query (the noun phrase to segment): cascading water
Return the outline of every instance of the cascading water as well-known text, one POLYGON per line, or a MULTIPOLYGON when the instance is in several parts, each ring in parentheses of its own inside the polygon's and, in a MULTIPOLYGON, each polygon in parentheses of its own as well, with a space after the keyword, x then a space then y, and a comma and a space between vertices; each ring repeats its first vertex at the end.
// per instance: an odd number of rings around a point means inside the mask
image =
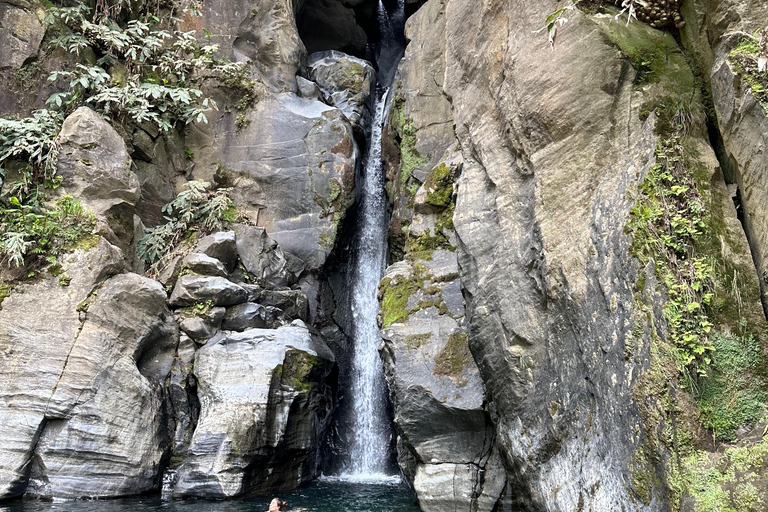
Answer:
POLYGON ((379 21, 381 40, 377 53, 377 61, 379 68, 379 86, 365 172, 357 234, 352 285, 353 342, 354 346, 352 388, 354 440, 352 444, 348 469, 345 479, 371 483, 392 480, 386 473, 391 434, 386 414, 386 388, 378 350, 381 340, 376 319, 379 309, 377 296, 379 281, 384 270, 386 254, 387 206, 381 157, 382 130, 387 110, 388 88, 395 76, 397 65, 403 53, 404 0, 399 0, 395 13, 389 14, 380 0, 379 5, 379 21))

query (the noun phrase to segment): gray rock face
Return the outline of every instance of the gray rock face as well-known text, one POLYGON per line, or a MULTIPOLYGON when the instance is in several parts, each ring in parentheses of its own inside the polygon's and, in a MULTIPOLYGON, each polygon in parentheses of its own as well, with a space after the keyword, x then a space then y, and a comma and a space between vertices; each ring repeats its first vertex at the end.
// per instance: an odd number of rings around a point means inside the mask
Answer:
POLYGON ((320 87, 326 103, 341 110, 360 137, 364 140, 364 132, 371 120, 371 105, 375 91, 376 75, 375 70, 367 61, 353 57, 337 51, 327 51, 311 54, 308 59, 309 77, 320 87))
POLYGON ((59 192, 69 194, 87 205, 100 222, 97 228, 109 241, 122 249, 130 265, 135 261, 134 218, 135 206, 141 195, 138 178, 131 170, 132 162, 122 138, 100 115, 86 107, 80 107, 66 119, 59 135, 61 147, 57 173, 64 179, 59 192))
POLYGON ((210 0, 202 4, 201 17, 185 17, 180 28, 184 30, 201 30, 205 28, 212 34, 216 34, 223 55, 233 60, 251 64, 259 83, 264 84, 274 91, 296 90, 296 72, 307 53, 296 30, 295 11, 293 3, 282 0, 210 0))
POLYGON ((36 55, 40 46, 45 32, 45 28, 38 17, 38 13, 33 10, 23 8, 27 2, 23 2, 15 6, 13 2, 1 2, 0 7, 0 68, 17 68, 22 66, 26 60, 36 55))
MULTIPOLYGON (((633 394, 648 363, 648 340, 632 342, 630 326, 636 321, 634 295, 638 271, 624 228, 657 144, 653 123, 640 120, 639 106, 658 98, 660 85, 633 86, 634 73, 604 34, 604 18, 575 12, 567 26, 567 40, 553 53, 535 32, 557 2, 495 1, 479 6, 456 0, 431 0, 408 21, 407 34, 411 42, 401 67, 400 95, 393 118, 408 124, 415 139, 399 156, 409 156, 410 177, 397 174, 399 165, 390 158, 390 195, 399 225, 391 230, 392 239, 404 237, 407 253, 416 233, 428 234, 415 247, 432 245, 440 223, 430 177, 438 163, 459 171, 453 235, 449 229, 438 243, 456 245, 462 289, 451 291, 443 309, 459 315, 460 292, 468 304, 464 327, 485 388, 485 399, 496 445, 484 451, 485 475, 493 475, 476 506, 490 511, 501 495, 505 505, 527 510, 664 510, 663 489, 652 499, 637 500, 635 457, 645 428, 633 394), (399 184, 408 179, 407 191, 399 184)), ((435 434, 432 426, 448 424, 447 409, 459 431, 483 432, 477 428, 464 430, 451 394, 433 395, 408 383, 426 380, 435 354, 448 345, 439 332, 450 323, 429 310, 436 291, 414 282, 406 305, 407 321, 396 321, 384 310, 386 348, 383 353, 392 390, 398 431, 412 431, 400 439, 401 465, 413 481, 423 507, 442 511, 457 502, 462 509, 477 489, 470 483, 476 467, 432 466, 419 456, 433 448, 418 437, 445 436, 448 430, 435 434)), ((743 266, 743 235, 724 201, 711 149, 698 132, 688 135, 700 165, 710 173, 714 217, 724 220, 733 246, 721 256, 751 275, 749 265, 743 266)), ((666 56, 675 93, 694 95, 692 75, 678 52, 666 56)), ((461 456, 452 462, 448 453, 438 453, 436 459, 460 465, 471 459, 458 447, 474 445, 468 441, 444 443, 461 456)), ((418 252, 408 256, 420 265, 399 262, 387 272, 424 273, 418 252)), ((644 25, 633 24, 631 37, 658 37, 644 25)), ((474 418, 483 417, 475 405, 474 418)))
POLYGON ((323 434, 329 406, 332 400, 325 380, 333 364, 333 356, 324 344, 311 336, 301 322, 275 330, 252 329, 241 333, 221 334, 198 351, 194 370, 200 399, 200 416, 190 445, 188 457, 179 469, 179 476, 174 495, 180 497, 229 498, 250 492, 276 491, 293 487, 317 475, 317 449, 323 434))
POLYGON ((162 410, 162 384, 169 371, 177 341, 177 330, 165 305, 165 293, 158 283, 134 274, 123 274, 107 280, 95 294, 95 287, 123 267, 120 251, 103 241, 89 252, 77 251, 62 261, 71 280, 69 287, 61 287, 53 277, 33 285, 19 285, 3 303, 0 334, 0 393, 3 397, 0 414, 4 419, 0 431, 6 441, 0 451, 0 496, 7 498, 23 494, 45 498, 112 497, 148 492, 157 487, 159 466, 166 446, 165 419, 162 410), (43 299, 47 305, 44 317, 36 314, 43 299))
POLYGON ((216 162, 234 186, 232 195, 239 208, 278 242, 287 259, 289 255, 301 260, 308 270, 316 270, 323 266, 336 241, 338 227, 354 201, 355 171, 359 155, 352 128, 340 111, 319 101, 301 98, 293 94, 279 94, 265 98, 244 114, 251 122, 236 131, 233 119, 228 118, 221 129, 188 142, 194 146, 204 145, 215 148, 195 169, 194 178, 211 179, 210 173, 217 169, 216 162))
POLYGON ((0 424, 0 433, 4 441, 0 450, 0 498, 18 497, 25 491, 28 481, 31 460, 38 436, 46 421, 50 398, 65 367, 67 356, 77 342, 81 321, 77 308, 79 303, 86 300, 97 285, 123 269, 122 255, 119 250, 102 239, 96 247, 89 251, 77 250, 63 260, 63 266, 71 278, 70 287, 63 287, 52 277, 34 285, 18 285, 3 302, 0 313, 0 416, 4 419, 0 424), (39 315, 41 300, 46 304, 45 315, 39 315))
POLYGON ((237 262, 238 256, 235 231, 229 231, 227 232, 216 232, 201 239, 196 246, 196 252, 201 253, 221 261, 225 266, 227 270, 231 272, 234 268, 237 262))
POLYGON ((222 277, 188 274, 182 276, 177 280, 169 301, 170 305, 177 307, 191 306, 197 303, 211 301, 216 306, 230 306, 246 302, 248 297, 247 291, 243 288, 222 277))
POLYGON ((688 22, 682 34, 684 43, 697 58, 705 74, 710 80, 712 97, 717 117, 718 128, 722 137, 727 165, 724 171, 729 182, 737 185, 744 214, 744 225, 761 282, 764 303, 768 304, 765 294, 768 290, 768 221, 765 205, 768 200, 768 187, 765 182, 768 171, 768 163, 763 153, 768 140, 768 118, 765 111, 753 94, 751 87, 746 78, 739 75, 730 54, 745 36, 754 34, 756 30, 765 28, 768 4, 735 0, 726 0, 719 2, 697 0, 687 3, 685 12, 688 22))
POLYGON ((249 329, 266 327, 266 308, 259 304, 249 302, 247 303, 238 305, 227 309, 226 315, 223 320, 222 329, 230 331, 236 331, 241 332, 249 329))

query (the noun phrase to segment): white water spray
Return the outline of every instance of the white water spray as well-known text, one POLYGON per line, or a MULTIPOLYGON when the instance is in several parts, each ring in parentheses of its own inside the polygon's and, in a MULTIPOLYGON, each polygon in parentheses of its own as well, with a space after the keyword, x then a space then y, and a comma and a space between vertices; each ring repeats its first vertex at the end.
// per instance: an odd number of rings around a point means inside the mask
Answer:
MULTIPOLYGON (((354 407, 353 429, 354 437, 350 455, 349 472, 342 477, 347 480, 368 483, 390 483, 399 477, 386 474, 391 435, 386 413, 386 386, 378 350, 381 339, 376 319, 379 311, 378 286, 385 267, 387 220, 387 203, 381 157, 383 124, 386 117, 388 90, 384 89, 377 97, 363 187, 352 286, 353 335, 354 347, 352 385, 352 399, 354 407)), ((402 53, 402 46, 398 44, 398 29, 401 35, 404 21, 404 0, 399 0, 397 10, 391 17, 380 0, 379 5, 379 23, 382 41, 379 54, 380 84, 389 86, 402 53)))

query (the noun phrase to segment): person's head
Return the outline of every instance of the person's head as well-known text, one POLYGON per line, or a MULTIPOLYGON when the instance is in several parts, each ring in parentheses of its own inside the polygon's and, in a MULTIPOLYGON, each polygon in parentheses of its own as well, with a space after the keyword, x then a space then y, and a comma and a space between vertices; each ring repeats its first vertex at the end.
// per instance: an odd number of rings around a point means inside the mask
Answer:
POLYGON ((267 512, 279 512, 283 511, 286 504, 286 502, 278 498, 274 498, 271 502, 269 507, 269 511, 267 512))

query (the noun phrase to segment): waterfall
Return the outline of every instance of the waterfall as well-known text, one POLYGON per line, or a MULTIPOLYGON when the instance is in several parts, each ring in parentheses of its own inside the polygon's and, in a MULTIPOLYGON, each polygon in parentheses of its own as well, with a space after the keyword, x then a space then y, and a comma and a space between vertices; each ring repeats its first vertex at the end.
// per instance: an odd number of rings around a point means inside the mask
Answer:
POLYGON ((404 50, 403 28, 404 22, 404 0, 398 0, 397 10, 391 15, 379 1, 379 21, 381 40, 376 54, 379 68, 379 85, 365 171, 355 249, 352 295, 353 338, 354 348, 352 382, 353 422, 353 440, 346 479, 371 483, 392 480, 386 473, 391 434, 386 412, 386 386, 378 350, 381 340, 376 318, 379 312, 378 287, 386 262, 387 202, 381 157, 382 130, 386 117, 388 93, 387 86, 391 85, 404 50))

